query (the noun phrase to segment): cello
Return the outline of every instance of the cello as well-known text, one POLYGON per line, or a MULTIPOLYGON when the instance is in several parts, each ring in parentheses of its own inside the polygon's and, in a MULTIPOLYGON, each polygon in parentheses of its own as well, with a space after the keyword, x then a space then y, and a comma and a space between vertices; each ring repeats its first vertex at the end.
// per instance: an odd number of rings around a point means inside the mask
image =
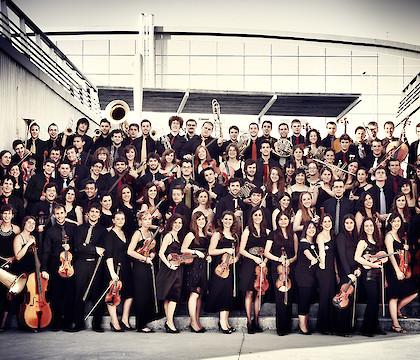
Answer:
POLYGON ((52 315, 50 304, 47 302, 45 294, 48 287, 48 280, 42 277, 40 269, 41 266, 37 251, 36 245, 33 243, 32 249, 35 260, 35 272, 28 275, 27 285, 27 292, 25 295, 25 300, 22 306, 21 313, 21 317, 25 324, 30 328, 38 330, 46 327, 51 323, 52 315))

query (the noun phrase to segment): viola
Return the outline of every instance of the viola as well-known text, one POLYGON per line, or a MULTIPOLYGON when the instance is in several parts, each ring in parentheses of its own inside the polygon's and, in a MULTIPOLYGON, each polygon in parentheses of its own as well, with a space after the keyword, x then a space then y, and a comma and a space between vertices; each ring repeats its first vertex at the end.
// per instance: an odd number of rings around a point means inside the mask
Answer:
POLYGON ((256 276, 254 282, 254 288, 259 294, 260 295, 264 295, 268 289, 269 287, 269 283, 267 277, 268 270, 266 266, 262 267, 258 264, 255 268, 255 274, 256 276))
MULTIPOLYGON (((74 269, 72 265, 73 256, 72 255, 70 251, 66 250, 65 250, 60 253, 60 257, 61 265, 59 266, 58 273, 62 278, 69 278, 74 275, 74 269)), ((63 233, 63 240, 64 244, 68 244, 68 238, 67 234, 63 233)), ((64 232, 64 228, 63 231, 64 232)))
MULTIPOLYGON (((408 250, 402 250, 399 254, 399 268, 401 272, 405 275, 405 278, 410 278, 412 274, 412 273, 411 269, 409 265, 411 260, 411 255, 408 250)), ((405 234, 404 239, 404 244, 407 245, 407 238, 405 234)))
POLYGON ((220 277, 224 279, 225 279, 229 276, 230 272, 230 265, 234 263, 234 255, 228 253, 224 253, 221 260, 220 264, 216 266, 215 270, 215 274, 220 277))
MULTIPOLYGON (((339 309, 345 309, 349 306, 350 302, 350 297, 353 295, 354 291, 353 281, 351 279, 346 283, 341 285, 339 293, 335 295, 333 299, 332 300, 333 305, 339 309)), ((358 274, 355 272, 354 274, 357 278, 358 274)))
POLYGON ((38 330, 47 327, 50 323, 52 318, 52 314, 50 305, 46 298, 46 293, 48 286, 48 280, 41 276, 40 263, 35 243, 31 248, 35 259, 35 272, 30 274, 29 274, 26 286, 27 287, 27 291, 24 302, 22 306, 20 315, 25 324, 30 328, 38 330))
POLYGON ((170 253, 167 258, 171 265, 175 265, 178 266, 182 264, 190 264, 194 261, 193 260, 198 256, 194 254, 184 254, 170 253))
MULTIPOLYGON (((388 260, 389 256, 397 254, 401 253, 398 251, 390 253, 386 253, 385 251, 380 251, 375 254, 365 254, 364 253, 363 258, 368 261, 377 264, 385 264, 388 260)), ((362 266, 366 269, 372 269, 372 267, 367 265, 362 266)))
MULTIPOLYGON (((105 296, 105 301, 107 305, 116 306, 120 304, 121 300, 120 291, 122 288, 122 282, 119 280, 111 280, 109 283, 108 291, 106 295, 105 296)), ((118 264, 117 269, 117 274, 119 277, 120 268, 120 264, 118 264)))

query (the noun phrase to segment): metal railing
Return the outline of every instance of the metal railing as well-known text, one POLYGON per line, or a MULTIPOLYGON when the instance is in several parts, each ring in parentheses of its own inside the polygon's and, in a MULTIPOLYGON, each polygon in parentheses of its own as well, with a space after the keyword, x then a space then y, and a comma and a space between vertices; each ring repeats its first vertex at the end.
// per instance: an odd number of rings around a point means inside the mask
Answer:
POLYGON ((100 111, 98 92, 96 88, 43 32, 10 0, 0 0, 1 4, 0 15, 0 37, 7 40, 16 50, 26 56, 31 63, 41 70, 51 79, 58 84, 69 94, 94 115, 98 115, 100 111))

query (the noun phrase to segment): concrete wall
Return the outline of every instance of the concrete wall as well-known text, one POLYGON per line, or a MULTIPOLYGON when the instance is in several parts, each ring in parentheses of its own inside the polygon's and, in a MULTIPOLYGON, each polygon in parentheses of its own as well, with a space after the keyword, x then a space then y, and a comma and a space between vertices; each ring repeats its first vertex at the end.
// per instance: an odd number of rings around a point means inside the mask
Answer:
POLYGON ((50 123, 55 122, 61 131, 73 117, 75 121, 79 118, 85 116, 81 112, 66 101, 48 86, 16 62, 5 53, 0 50, 0 149, 11 149, 11 143, 14 139, 19 138, 24 139, 26 129, 26 125, 22 118, 30 118, 36 120, 39 124, 41 128, 41 139, 47 139, 47 128, 50 123))

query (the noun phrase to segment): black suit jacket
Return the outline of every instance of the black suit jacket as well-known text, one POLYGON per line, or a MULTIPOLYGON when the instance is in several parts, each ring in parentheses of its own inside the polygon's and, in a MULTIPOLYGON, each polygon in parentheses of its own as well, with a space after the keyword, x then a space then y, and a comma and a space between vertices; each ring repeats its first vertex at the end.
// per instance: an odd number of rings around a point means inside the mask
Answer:
MULTIPOLYGON (((392 186, 388 180, 385 184, 384 189, 386 204, 386 213, 389 213, 392 206, 393 199, 395 194, 394 195, 392 188, 392 186)), ((374 206, 379 212, 380 208, 380 190, 379 188, 375 183, 372 188, 368 190, 368 193, 370 193, 373 199, 374 202, 374 206)))
MULTIPOLYGON (((353 202, 346 198, 342 197, 340 200, 340 212, 339 216, 340 226, 340 230, 341 232, 344 228, 343 219, 346 214, 353 214, 354 212, 354 206, 353 202)), ((323 204, 325 214, 330 214, 332 217, 333 222, 335 221, 336 217, 336 211, 337 199, 335 198, 331 198, 326 200, 323 204)))
MULTIPOLYGON (((263 183, 264 181, 263 177, 264 173, 264 161, 262 158, 258 158, 256 162, 256 167, 257 165, 255 179, 259 182, 263 183)), ((279 162, 275 160, 270 157, 268 164, 269 166, 269 172, 272 167, 277 167, 279 166, 279 162)))
MULTIPOLYGON (((418 153, 419 140, 417 140, 410 144, 409 149, 408 163, 412 165, 415 165, 417 158, 419 154, 418 153)), ((409 166, 408 169, 408 173, 410 177, 414 177, 413 176, 415 173, 415 168, 413 168, 409 166)))

